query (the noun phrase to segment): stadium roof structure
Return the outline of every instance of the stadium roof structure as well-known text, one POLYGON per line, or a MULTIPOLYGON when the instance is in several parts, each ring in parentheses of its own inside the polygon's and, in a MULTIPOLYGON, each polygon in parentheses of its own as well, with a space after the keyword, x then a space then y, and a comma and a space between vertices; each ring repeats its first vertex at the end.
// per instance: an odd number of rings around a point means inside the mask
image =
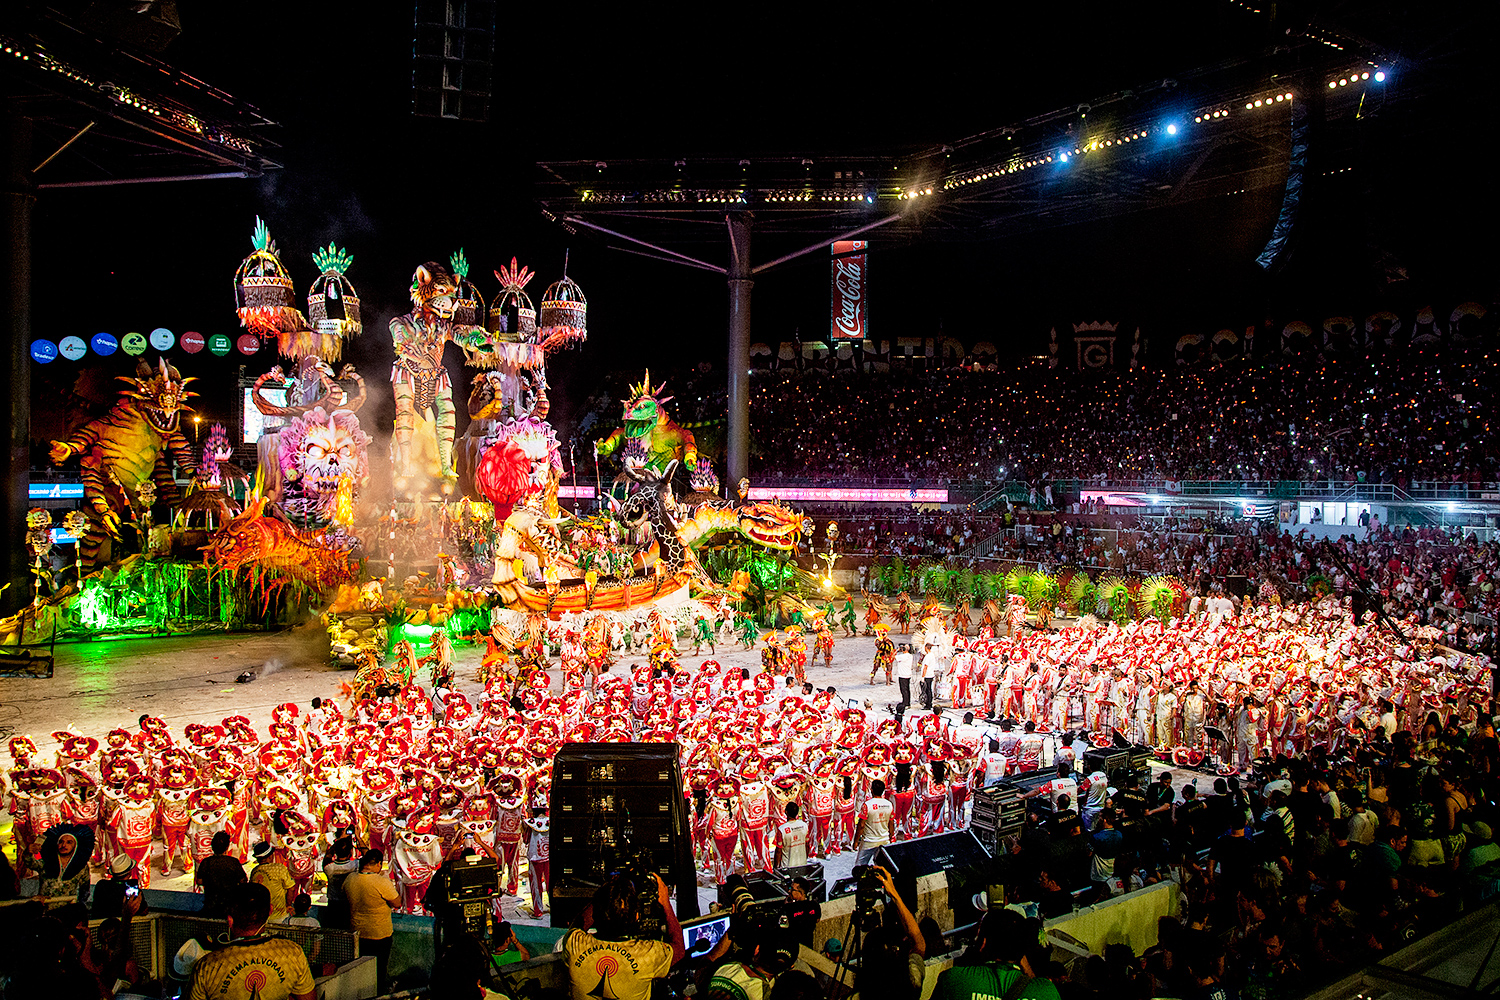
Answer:
POLYGON ((1348 126, 1419 94, 1421 85, 1408 86, 1400 60, 1363 39, 1308 22, 1253 51, 929 147, 854 154, 815 150, 798 155, 659 159, 578 159, 537 163, 536 198, 545 217, 574 233, 587 233, 622 251, 726 276, 730 284, 729 476, 736 483, 748 466, 747 382, 749 325, 749 287, 755 276, 842 240, 865 239, 875 246, 930 241, 998 241, 1041 229, 1257 191, 1283 190, 1281 217, 1259 263, 1270 269, 1280 257, 1295 223, 1303 184, 1313 171, 1338 172, 1357 148, 1358 130, 1348 126), (760 260, 749 259, 752 230, 760 260))
MULTIPOLYGON (((0 379, 0 411, 10 414, 9 489, 0 490, 0 527, 18 539, 24 530, 29 474, 31 384, 26 345, 32 335, 31 309, 32 205, 47 189, 103 187, 142 183, 254 177, 280 167, 271 157, 277 146, 267 135, 276 125, 249 104, 155 57, 178 33, 174 4, 73 3, 67 13, 41 3, 10 3, 0 11, 0 156, 5 172, 6 239, 0 243, 0 304, 8 349, 0 379)), ((24 602, 30 576, 25 548, 11 544, 0 553, 0 582, 12 585, 1 601, 8 612, 24 602)))
MULTIPOLYGON (((644 243, 723 244, 722 216, 730 212, 754 212, 756 241, 771 239, 790 253, 799 237, 865 229, 871 241, 1002 238, 1040 228, 1284 185, 1288 174, 1294 108, 1307 107, 1325 124, 1371 116, 1390 99, 1414 97, 1412 88, 1394 89, 1395 59, 1368 43, 1309 31, 1272 49, 1099 96, 932 147, 855 155, 816 150, 797 155, 704 159, 594 159, 538 162, 537 199, 546 217, 572 230, 589 229, 622 249, 660 256, 662 249, 644 243)), ((696 265, 724 271, 717 259, 698 259, 696 265)), ((685 264, 680 253, 666 253, 666 259, 685 264)), ((1326 162, 1337 161, 1337 150, 1323 154, 1326 162)))
MULTIPOLYGON (((270 137, 277 125, 253 106, 157 58, 149 51, 176 34, 175 23, 120 23, 118 18, 94 16, 89 8, 71 17, 45 5, 20 5, 0 22, 0 84, 11 114, 30 120, 37 161, 32 170, 36 189, 258 176, 281 166, 273 157, 278 146, 270 137)), ((148 22, 150 9, 133 20, 148 22)))

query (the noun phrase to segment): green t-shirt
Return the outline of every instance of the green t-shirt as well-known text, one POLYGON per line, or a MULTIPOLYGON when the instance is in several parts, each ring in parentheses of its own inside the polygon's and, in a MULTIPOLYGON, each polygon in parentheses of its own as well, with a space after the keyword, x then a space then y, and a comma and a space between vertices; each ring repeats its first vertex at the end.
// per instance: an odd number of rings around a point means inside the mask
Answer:
POLYGON ((1060 1000, 1060 995, 1056 987, 1050 980, 1026 977, 1019 969, 1002 965, 989 964, 969 966, 955 966, 941 973, 934 988, 933 1000, 1060 1000))
POLYGON ((521 953, 517 948, 511 948, 501 953, 493 955, 493 962, 496 967, 501 967, 506 965, 519 963, 523 961, 521 953))

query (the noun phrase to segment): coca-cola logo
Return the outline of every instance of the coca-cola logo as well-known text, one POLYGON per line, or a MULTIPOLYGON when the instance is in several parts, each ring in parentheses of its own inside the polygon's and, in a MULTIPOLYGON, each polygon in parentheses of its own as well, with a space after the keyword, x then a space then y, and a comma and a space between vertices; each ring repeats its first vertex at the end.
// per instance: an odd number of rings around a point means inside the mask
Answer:
POLYGON ((863 339, 864 334, 862 313, 865 257, 859 256, 835 260, 835 286, 839 300, 838 310, 834 318, 836 333, 839 338, 863 339))

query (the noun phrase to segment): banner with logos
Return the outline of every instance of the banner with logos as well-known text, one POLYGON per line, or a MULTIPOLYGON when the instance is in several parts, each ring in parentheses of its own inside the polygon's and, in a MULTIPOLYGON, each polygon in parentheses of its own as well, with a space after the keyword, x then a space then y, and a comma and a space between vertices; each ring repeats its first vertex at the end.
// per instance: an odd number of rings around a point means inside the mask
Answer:
POLYGON ((861 341, 868 337, 868 281, 869 267, 866 240, 836 241, 831 246, 832 255, 831 284, 831 339, 861 341))

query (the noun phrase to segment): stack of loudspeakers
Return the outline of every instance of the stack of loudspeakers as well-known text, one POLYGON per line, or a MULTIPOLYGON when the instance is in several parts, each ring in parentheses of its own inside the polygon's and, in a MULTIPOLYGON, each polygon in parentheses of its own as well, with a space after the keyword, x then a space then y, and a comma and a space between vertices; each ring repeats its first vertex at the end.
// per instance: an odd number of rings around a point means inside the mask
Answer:
POLYGON ((969 828, 982 845, 992 854, 996 852, 1003 837, 1021 832, 1025 827, 1026 807, 1025 800, 1021 798, 1022 789, 1013 783, 1000 782, 976 791, 973 796, 973 805, 969 828))
POLYGON ((1117 748, 1092 749, 1085 752, 1082 763, 1082 774, 1086 775, 1101 772, 1105 774, 1109 784, 1118 786, 1122 777, 1134 769, 1133 756, 1129 748, 1117 748))
POLYGON ((653 869, 669 887, 677 889, 676 911, 680 917, 697 916, 698 908, 689 823, 676 743, 565 743, 553 763, 550 840, 552 927, 569 927, 607 877, 611 864, 646 853, 653 869))

